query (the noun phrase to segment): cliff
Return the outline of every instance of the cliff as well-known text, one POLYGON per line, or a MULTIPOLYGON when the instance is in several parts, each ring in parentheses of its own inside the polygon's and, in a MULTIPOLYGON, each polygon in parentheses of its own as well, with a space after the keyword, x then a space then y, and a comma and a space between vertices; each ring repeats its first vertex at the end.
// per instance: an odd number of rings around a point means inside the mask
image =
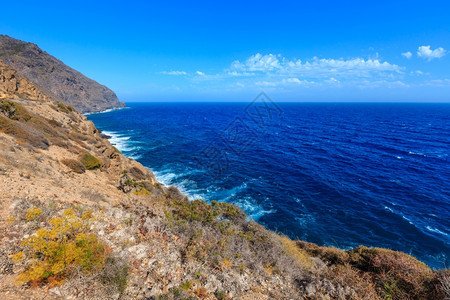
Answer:
POLYGON ((162 186, 149 171, 137 162, 124 156, 82 115, 71 107, 55 100, 7 64, 0 63, 0 297, 8 299, 296 299, 443 299, 449 296, 449 270, 434 271, 407 254, 385 249, 361 247, 346 251, 293 240, 270 231, 248 219, 240 209, 232 205, 216 202, 208 204, 201 200, 189 201, 175 188, 162 186))
POLYGON ((18 40, 5 35, 0 35, 0 59, 18 72, 17 73, 26 78, 48 96, 54 100, 72 106, 82 113, 103 111, 107 109, 124 107, 124 103, 120 103, 114 92, 93 80, 88 78, 77 71, 69 67, 62 62, 41 49, 37 45, 18 40))

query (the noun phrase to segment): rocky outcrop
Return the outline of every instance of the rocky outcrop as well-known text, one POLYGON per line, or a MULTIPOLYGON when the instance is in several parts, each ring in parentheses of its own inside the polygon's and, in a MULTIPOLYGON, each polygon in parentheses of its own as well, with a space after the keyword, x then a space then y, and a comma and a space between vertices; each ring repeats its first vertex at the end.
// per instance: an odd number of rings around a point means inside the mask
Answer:
MULTIPOLYGON (((57 102, 62 102, 72 106, 82 113, 102 111, 108 109, 124 107, 124 103, 120 103, 115 93, 106 87, 83 75, 41 49, 37 45, 18 40, 5 35, 0 35, 0 59, 9 66, 16 70, 16 72, 30 81, 45 94, 57 102)), ((14 81, 9 80, 9 90, 14 89, 14 81)))
POLYGON ((37 87, 25 78, 12 69, 5 63, 0 59, 0 98, 20 99, 21 98, 40 101, 48 101, 49 99, 45 94, 40 91, 37 87))

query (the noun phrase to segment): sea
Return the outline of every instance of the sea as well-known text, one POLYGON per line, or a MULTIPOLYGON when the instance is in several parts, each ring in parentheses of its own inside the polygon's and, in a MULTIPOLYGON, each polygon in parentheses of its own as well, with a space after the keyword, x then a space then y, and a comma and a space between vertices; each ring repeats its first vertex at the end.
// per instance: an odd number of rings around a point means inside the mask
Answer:
POLYGON ((406 252, 436 269, 450 266, 450 104, 418 103, 275 103, 263 95, 249 103, 170 102, 126 103, 128 108, 87 115, 123 154, 139 161, 153 172, 159 181, 167 186, 176 186, 191 199, 217 200, 235 204, 245 211, 248 217, 270 229, 293 238, 348 250, 361 245, 387 248, 406 252))

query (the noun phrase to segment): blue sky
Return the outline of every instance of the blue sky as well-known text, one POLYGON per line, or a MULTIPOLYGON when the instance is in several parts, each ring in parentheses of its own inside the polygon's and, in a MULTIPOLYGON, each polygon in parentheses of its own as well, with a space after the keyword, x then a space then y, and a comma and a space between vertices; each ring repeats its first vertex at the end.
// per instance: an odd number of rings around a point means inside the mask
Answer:
POLYGON ((157 1, 97 1, 93 4, 88 1, 8 1, 1 4, 0 33, 35 43, 70 66, 114 90, 122 101, 249 101, 263 89, 272 99, 280 101, 450 101, 450 1, 275 1, 157 1))

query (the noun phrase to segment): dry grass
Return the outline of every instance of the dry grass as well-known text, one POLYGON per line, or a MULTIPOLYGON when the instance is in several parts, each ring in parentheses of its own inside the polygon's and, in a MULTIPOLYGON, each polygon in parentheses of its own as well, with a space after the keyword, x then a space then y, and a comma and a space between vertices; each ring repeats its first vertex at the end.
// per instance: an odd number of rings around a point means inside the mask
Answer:
POLYGON ((17 121, 8 119, 6 117, 0 116, 0 131, 4 133, 12 136, 16 138, 18 142, 22 143, 22 144, 31 146, 36 148, 45 150, 49 148, 50 143, 43 134, 17 121))
POLYGON ((96 191, 92 190, 83 190, 81 193, 84 198, 92 202, 96 203, 103 202, 101 201, 106 202, 105 197, 100 193, 96 191))
POLYGON ((310 255, 308 253, 297 246, 296 242, 292 241, 292 240, 285 236, 280 236, 277 238, 279 238, 287 254, 295 260, 299 265, 300 266, 304 268, 311 268, 315 265, 312 260, 310 255))
POLYGON ((74 172, 80 174, 84 173, 86 170, 83 164, 80 162, 76 160, 70 159, 64 159, 60 161, 74 172))
MULTIPOLYGON (((340 266, 347 266, 370 278, 379 296, 388 299, 432 299, 434 294, 432 281, 436 278, 430 268, 413 257, 401 252, 378 248, 371 248, 362 246, 348 251, 344 251, 334 248, 322 247, 306 242, 297 242, 298 246, 303 249, 312 256, 319 258, 331 266, 332 273, 338 271, 340 266)), ((341 274, 329 275, 338 279, 341 274)), ((354 282, 348 286, 357 286, 354 282)))

